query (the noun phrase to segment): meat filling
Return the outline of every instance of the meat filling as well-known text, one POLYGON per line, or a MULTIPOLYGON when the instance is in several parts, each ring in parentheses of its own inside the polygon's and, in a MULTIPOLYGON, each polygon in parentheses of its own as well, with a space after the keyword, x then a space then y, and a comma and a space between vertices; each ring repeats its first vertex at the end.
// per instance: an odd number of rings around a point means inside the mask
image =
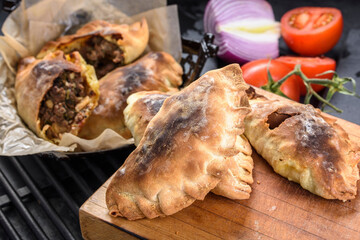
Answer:
POLYGON ((87 40, 83 46, 78 50, 87 63, 93 65, 96 71, 96 74, 99 79, 115 68, 120 66, 124 64, 124 56, 123 52, 119 47, 119 46, 113 43, 108 41, 100 36, 93 36, 87 40))
MULTIPOLYGON (((79 124, 86 116, 86 108, 76 110, 77 104, 87 95, 88 87, 85 82, 80 73, 65 71, 59 77, 54 80, 54 85, 46 94, 43 101, 42 101, 39 114, 41 130, 46 125, 50 126, 46 132, 46 136, 50 139, 57 138, 59 137, 59 133, 70 132, 72 124, 79 124)), ((90 95, 94 94, 91 90, 90 95)))

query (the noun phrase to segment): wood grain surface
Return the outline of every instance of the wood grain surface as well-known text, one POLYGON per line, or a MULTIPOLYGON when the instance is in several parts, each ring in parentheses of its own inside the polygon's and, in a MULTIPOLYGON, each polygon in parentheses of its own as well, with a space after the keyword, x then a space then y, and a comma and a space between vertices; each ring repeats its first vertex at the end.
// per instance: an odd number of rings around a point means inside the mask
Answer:
MULTIPOLYGON (((254 151, 253 155, 254 165, 252 191, 250 199, 246 200, 232 200, 209 193, 203 201, 196 201, 190 206, 173 215, 164 218, 146 219, 131 221, 121 218, 114 218, 108 215, 108 211, 105 202, 105 192, 111 178, 92 195, 83 205, 80 209, 80 221, 82 233, 85 239, 133 239, 139 237, 153 239, 298 239, 349 239, 353 240, 360 239, 360 197, 350 201, 344 202, 337 200, 327 200, 317 196, 301 188, 299 184, 291 182, 275 173, 269 165, 254 151)), ((356 143, 360 143, 360 126, 338 118, 338 123, 348 132, 350 139, 356 143)), ((258 92, 270 98, 279 98, 288 101, 282 98, 257 89, 258 92)))

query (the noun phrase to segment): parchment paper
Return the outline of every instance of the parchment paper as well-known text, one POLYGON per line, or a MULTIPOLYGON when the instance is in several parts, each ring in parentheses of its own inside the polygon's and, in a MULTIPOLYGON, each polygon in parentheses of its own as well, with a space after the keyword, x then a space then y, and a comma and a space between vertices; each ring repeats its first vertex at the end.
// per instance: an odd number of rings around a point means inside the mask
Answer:
POLYGON ((133 143, 133 139, 126 140, 112 130, 107 130, 95 140, 84 140, 70 134, 65 133, 59 147, 36 136, 21 120, 17 113, 14 90, 14 86, 17 63, 23 57, 35 55, 47 41, 56 39, 61 35, 73 33, 84 24, 92 20, 100 19, 115 23, 131 23, 145 17, 148 22, 150 33, 150 38, 147 51, 165 51, 171 54, 175 59, 180 60, 182 51, 179 24, 176 5, 166 7, 166 0, 84 0, 22 0, 21 4, 5 21, 2 30, 5 35, 0 37, 0 155, 20 155, 31 154, 48 151, 72 151, 81 149, 83 151, 92 151, 115 148, 133 143))

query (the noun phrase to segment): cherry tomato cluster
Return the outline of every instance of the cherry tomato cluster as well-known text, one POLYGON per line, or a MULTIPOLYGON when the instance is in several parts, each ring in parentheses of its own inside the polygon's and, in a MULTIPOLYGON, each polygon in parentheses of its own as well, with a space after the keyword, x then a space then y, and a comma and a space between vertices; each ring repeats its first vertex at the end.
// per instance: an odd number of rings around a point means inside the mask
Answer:
MULTIPOLYGON (((341 12, 337 9, 333 8, 307 7, 301 7, 289 11, 282 16, 281 21, 281 32, 285 42, 292 50, 302 56, 282 56, 273 60, 265 59, 256 60, 248 63, 242 66, 244 80, 250 84, 259 87, 264 85, 268 82, 267 75, 268 68, 274 81, 278 81, 294 69, 295 65, 300 64, 302 72, 309 78, 324 78, 331 79, 333 74, 329 73, 320 77, 318 75, 326 71, 335 70, 336 66, 336 62, 332 59, 327 57, 314 57, 325 53, 334 47, 340 38, 343 30, 343 20, 341 12)), ((286 80, 281 86, 280 90, 287 96, 295 101, 299 101, 301 95, 306 95, 306 88, 302 79, 298 76, 293 75, 286 80)), ((312 84, 312 88, 316 91, 322 90, 325 86, 312 84)))

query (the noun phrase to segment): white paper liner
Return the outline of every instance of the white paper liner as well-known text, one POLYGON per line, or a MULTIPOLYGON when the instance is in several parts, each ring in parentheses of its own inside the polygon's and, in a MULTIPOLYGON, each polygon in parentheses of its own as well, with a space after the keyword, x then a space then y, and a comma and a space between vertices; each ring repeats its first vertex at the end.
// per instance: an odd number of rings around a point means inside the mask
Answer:
POLYGON ((150 38, 147 51, 164 51, 170 53, 175 59, 180 60, 182 51, 179 24, 176 5, 166 7, 166 0, 152 0, 148 1, 136 0, 82 0, 78 1, 70 0, 22 0, 21 4, 5 21, 2 29, 4 36, 0 36, 0 155, 23 155, 51 151, 58 151, 62 152, 78 150, 87 151, 95 151, 120 147, 134 143, 132 139, 125 139, 115 132, 109 129, 104 131, 98 138, 91 140, 82 139, 70 134, 65 134, 59 146, 37 137, 21 120, 17 113, 14 89, 16 66, 19 60, 24 57, 36 54, 47 41, 53 40, 66 33, 73 33, 82 25, 92 20, 100 19, 115 23, 131 23, 145 17, 148 23, 150 32, 150 38))

